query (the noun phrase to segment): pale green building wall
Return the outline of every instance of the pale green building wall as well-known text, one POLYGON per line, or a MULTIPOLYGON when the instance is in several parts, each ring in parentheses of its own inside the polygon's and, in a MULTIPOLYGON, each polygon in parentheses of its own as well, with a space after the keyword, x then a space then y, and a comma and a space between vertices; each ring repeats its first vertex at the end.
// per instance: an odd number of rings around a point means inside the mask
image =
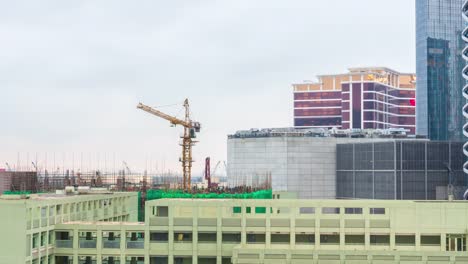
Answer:
POLYGON ((0 199, 0 264, 54 264, 54 229, 57 224, 72 221, 120 221, 133 222, 137 221, 138 202, 137 193, 115 193, 111 194, 56 195, 50 194, 30 195, 28 200, 13 196, 5 196, 0 199), (36 245, 32 245, 34 240, 36 245))
POLYGON ((10 203, 0 203, 0 264, 15 263, 24 263, 27 252, 26 229, 26 201, 15 201, 10 203))
POLYGON ((69 256, 73 263, 78 263, 79 257, 89 256, 99 264, 108 256, 113 256, 130 262, 131 257, 140 257, 138 264, 152 264, 150 258, 158 256, 167 257, 169 264, 175 263, 176 258, 187 257, 185 263, 267 263, 325 263, 332 264, 355 263, 409 263, 452 263, 468 263, 468 255, 466 249, 466 237, 468 230, 468 203, 463 201, 443 202, 433 201, 345 200, 215 200, 189 199, 163 199, 147 202, 145 223, 66 223, 56 226, 56 230, 69 231, 74 234, 73 245, 69 248, 56 248, 55 252, 57 256, 69 256), (85 231, 97 233, 97 248, 89 249, 80 248, 77 235, 85 231), (122 235, 118 250, 104 247, 103 242, 107 239, 101 234, 116 231, 122 235), (445 242, 455 235, 464 241, 465 246, 458 251, 451 251, 445 242), (228 243, 223 240, 223 236, 229 233, 239 234, 240 241, 228 243), (315 235, 310 243, 295 241, 299 234, 315 235), (153 241, 151 237, 155 233, 167 233, 167 241, 153 241), (348 243, 345 238, 350 235, 362 236, 362 243, 348 243), (212 234, 215 239, 210 242, 201 242, 199 236, 204 233, 212 234), (133 242, 130 238, 131 232, 144 234, 144 238, 133 242), (412 236, 415 240, 409 244, 397 242, 403 236, 412 236), (322 240, 322 236, 335 236, 338 241, 331 243, 322 240), (251 242, 252 233, 264 237, 264 241, 251 242), (421 240, 429 237, 439 239, 437 243, 428 243, 421 240), (384 236, 388 242, 374 242, 375 236, 384 236), (286 235, 286 239, 277 239, 280 234, 286 235), (191 237, 187 242, 178 240, 191 237), (189 234, 181 237, 179 233, 189 234), (136 242, 138 247, 133 247, 136 242))

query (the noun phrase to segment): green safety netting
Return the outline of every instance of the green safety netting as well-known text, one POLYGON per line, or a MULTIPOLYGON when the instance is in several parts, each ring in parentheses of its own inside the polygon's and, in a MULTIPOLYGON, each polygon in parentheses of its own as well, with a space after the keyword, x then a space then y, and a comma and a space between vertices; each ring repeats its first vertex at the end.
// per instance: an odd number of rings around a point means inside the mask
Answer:
POLYGON ((29 191, 5 191, 4 190, 3 195, 29 195, 32 193, 29 191))
POLYGON ((272 190, 263 190, 247 193, 187 193, 180 190, 148 190, 147 193, 146 200, 162 199, 167 198, 176 198, 199 199, 272 199, 272 190))
POLYGON ((138 192, 137 205, 138 203, 138 221, 144 221, 144 213, 143 215, 144 210, 144 206, 141 202, 141 192, 138 192))

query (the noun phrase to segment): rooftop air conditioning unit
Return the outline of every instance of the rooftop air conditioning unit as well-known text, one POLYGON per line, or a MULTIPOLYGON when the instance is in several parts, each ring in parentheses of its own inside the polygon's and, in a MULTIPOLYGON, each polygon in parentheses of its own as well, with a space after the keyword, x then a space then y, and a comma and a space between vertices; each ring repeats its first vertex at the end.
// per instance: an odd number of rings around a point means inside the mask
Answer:
POLYGON ((78 186, 78 194, 86 194, 90 192, 90 187, 88 186, 78 186))
POLYGON ((75 190, 76 189, 72 186, 66 186, 65 189, 65 194, 72 194, 75 190))

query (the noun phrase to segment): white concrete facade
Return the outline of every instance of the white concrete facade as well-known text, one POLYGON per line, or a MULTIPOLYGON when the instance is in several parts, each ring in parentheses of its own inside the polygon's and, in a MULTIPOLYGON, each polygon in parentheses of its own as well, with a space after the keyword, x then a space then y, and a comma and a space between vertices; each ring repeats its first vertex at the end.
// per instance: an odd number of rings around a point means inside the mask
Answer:
POLYGON ((355 138, 315 137, 305 136, 301 137, 289 136, 274 136, 270 137, 241 137, 228 139, 227 166, 227 173, 230 184, 235 184, 246 179, 247 183, 257 175, 262 176, 271 175, 273 191, 281 191, 296 192, 299 199, 332 199, 336 197, 336 144, 340 143, 353 142, 383 141, 387 139, 355 138))

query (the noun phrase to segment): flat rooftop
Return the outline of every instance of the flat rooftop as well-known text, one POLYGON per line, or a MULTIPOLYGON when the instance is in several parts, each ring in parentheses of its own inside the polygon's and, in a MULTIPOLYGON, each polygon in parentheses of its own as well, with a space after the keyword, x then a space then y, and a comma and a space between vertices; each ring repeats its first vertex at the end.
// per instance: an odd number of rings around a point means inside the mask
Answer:
POLYGON ((47 193, 39 193, 27 194, 23 195, 17 194, 0 195, 0 200, 4 201, 15 200, 15 201, 20 200, 31 200, 35 201, 52 200, 70 199, 83 198, 96 198, 96 199, 114 195, 120 196, 121 195, 136 193, 137 192, 98 192, 94 193, 93 192, 89 193, 80 193, 82 194, 74 193, 67 194, 47 193))
POLYGON ((143 222, 118 222, 100 221, 68 221, 70 222, 62 223, 60 224, 63 225, 90 225, 109 226, 120 226, 118 225, 125 226, 143 226, 146 224, 143 222))
POLYGON ((343 129, 311 128, 302 128, 288 127, 286 128, 261 128, 263 129, 254 128, 247 130, 241 130, 237 131, 233 134, 228 135, 228 139, 235 138, 250 138, 273 137, 322 137, 326 138, 333 137, 356 138, 388 138, 397 139, 428 140, 423 137, 417 137, 413 135, 407 135, 407 130, 395 128, 385 129, 343 129))

